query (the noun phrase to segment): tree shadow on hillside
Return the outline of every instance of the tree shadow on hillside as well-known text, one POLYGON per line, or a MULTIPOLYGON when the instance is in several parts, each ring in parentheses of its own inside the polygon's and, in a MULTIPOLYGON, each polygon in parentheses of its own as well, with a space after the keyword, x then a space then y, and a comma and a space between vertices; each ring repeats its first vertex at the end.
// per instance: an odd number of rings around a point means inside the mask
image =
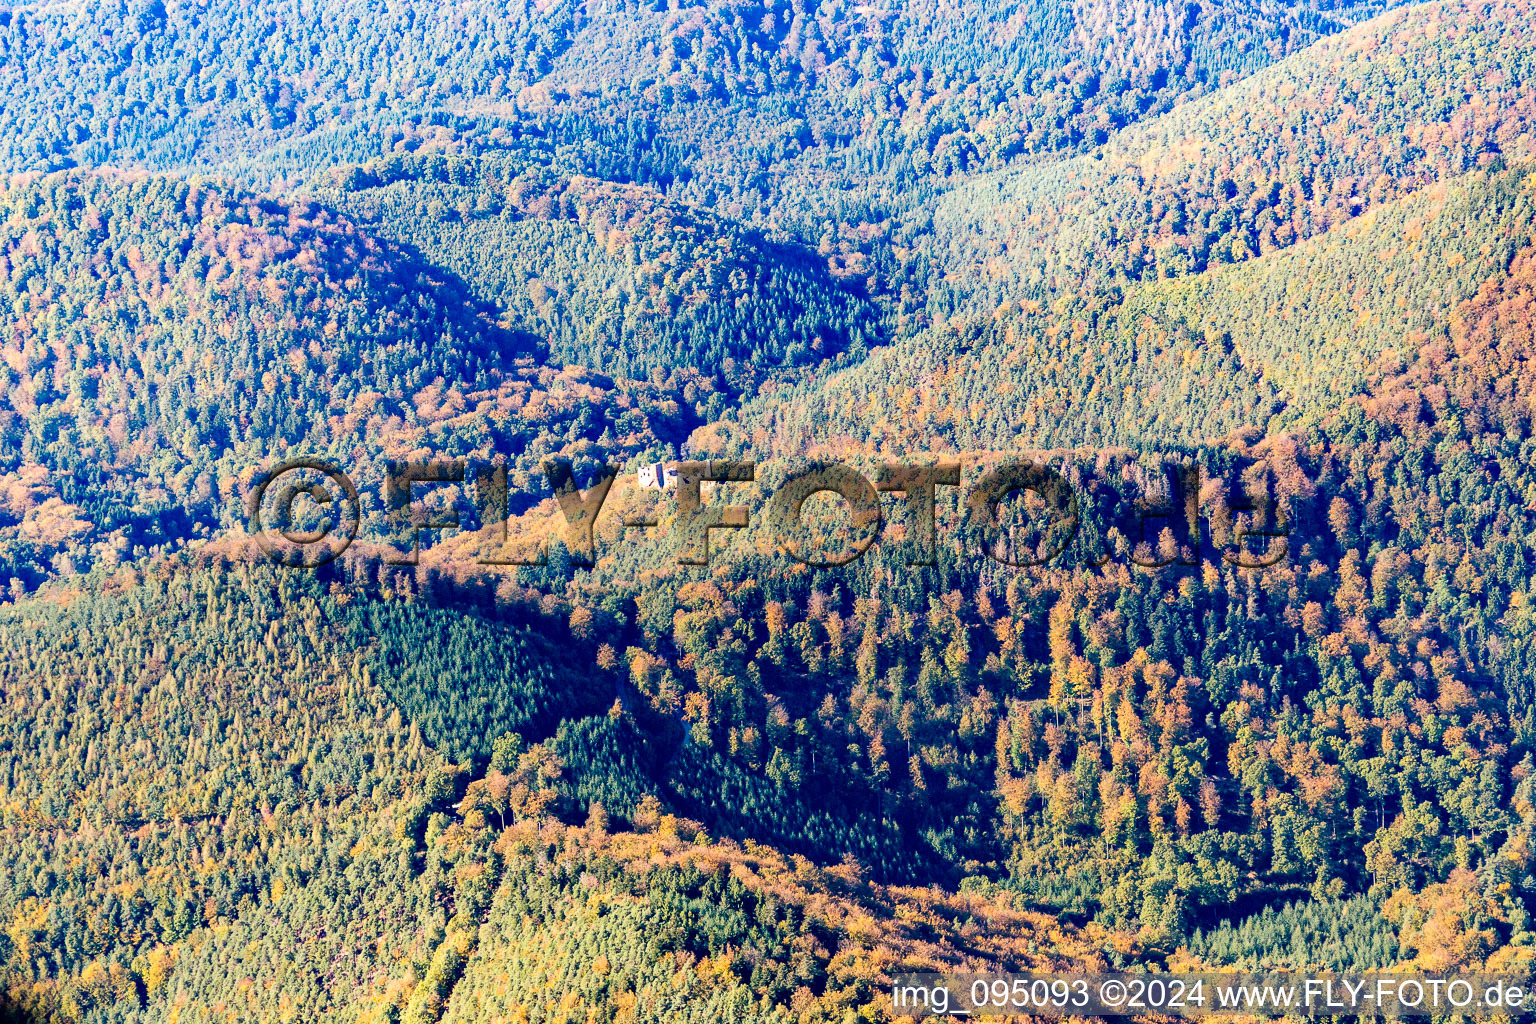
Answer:
POLYGON ((40 1024, 45 1019, 40 1015, 23 1007, 7 992, 0 990, 0 1024, 40 1024))

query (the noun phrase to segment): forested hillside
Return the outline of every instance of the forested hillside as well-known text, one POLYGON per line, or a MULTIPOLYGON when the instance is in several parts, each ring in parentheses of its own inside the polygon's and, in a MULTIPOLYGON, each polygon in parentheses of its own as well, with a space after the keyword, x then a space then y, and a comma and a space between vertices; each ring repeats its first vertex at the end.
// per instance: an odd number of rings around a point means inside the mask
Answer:
MULTIPOLYGON (((878 340, 881 327, 877 309, 859 295, 865 282, 844 283, 814 254, 798 247, 772 244, 728 221, 667 200, 653 189, 578 176, 557 178, 537 170, 517 173, 500 161, 447 157, 393 157, 338 174, 340 186, 319 196, 366 221, 370 227, 457 273, 484 299, 546 337, 549 358, 631 378, 675 378, 689 370, 725 382, 729 391, 752 391, 760 380, 844 354, 856 356, 878 340)), ((717 402, 706 415, 716 419, 725 406, 717 402)))
POLYGON ((14 4, 0 17, 0 620, 0 1018, 56 1024, 254 1020, 844 1023, 895 1020, 881 993, 905 970, 1114 969, 1530 970, 1536 953, 1536 171, 1536 14, 1528 0, 1345 4, 988 0, 899 4, 262 2, 14 4), (362 539, 319 569, 271 566, 250 515, 267 469, 295 456, 335 463, 358 485, 362 539), (825 494, 788 508, 774 492, 827 459, 877 480, 888 463, 957 464, 958 485, 938 485, 932 532, 897 492, 862 513, 825 494), (418 562, 402 565, 403 516, 383 488, 391 463, 431 458, 506 470, 500 506, 481 475, 415 498, 460 526, 423 528, 418 562), (1055 491, 986 504, 987 474, 1021 458, 1053 467, 1075 528, 1044 564, 1011 566, 1069 532, 1041 521, 1055 491), (716 458, 752 464, 698 490, 701 503, 745 510, 700 545, 690 488, 642 488, 640 465, 716 458), (493 546, 544 556, 537 565, 486 564, 493 546))
POLYGON ((782 385, 709 433, 724 450, 796 452, 829 437, 856 437, 887 452, 1111 444, 1143 448, 1186 446, 1245 427, 1313 420, 1348 397, 1368 391, 1373 378, 1449 342, 1458 305, 1503 280, 1516 254, 1536 240, 1536 197, 1529 164, 1503 168, 1472 173, 1373 209, 1314 239, 1207 272, 1126 284, 1110 292, 1066 295, 1053 305, 1029 299, 1007 301, 992 315, 946 321, 827 378, 782 385))
POLYGON ((263 460, 296 452, 337 456, 375 445, 370 461, 409 452, 508 457, 523 472, 550 454, 594 461, 593 444, 618 457, 679 443, 709 408, 712 375, 682 365, 659 385, 544 362, 553 332, 531 333, 510 312, 480 301, 454 273, 366 232, 337 212, 308 202, 261 198, 216 182, 75 172, 17 182, 3 195, 6 278, 0 289, 5 341, 0 349, 0 478, 5 485, 0 572, 28 584, 52 568, 79 571, 244 523, 244 484, 263 460))
POLYGON ((548 611, 528 595, 478 609, 443 607, 403 579, 385 595, 365 596, 282 570, 182 559, 100 577, 87 592, 0 612, 4 805, 0 812, 9 857, 0 898, 8 1001, 31 1019, 310 1019, 319 1012, 366 1020, 484 1020, 517 1004, 544 1014, 572 996, 603 1018, 663 1019, 680 1000, 689 1019, 783 1020, 789 1003, 819 1019, 840 1020, 840 1008, 867 1002, 889 950, 935 968, 980 956, 1022 958, 1047 934, 1067 951, 1093 955, 1093 937, 1016 908, 1013 900, 872 885, 860 869, 711 840, 699 823, 663 811, 653 795, 612 820, 599 802, 576 799, 596 768, 570 732, 635 729, 616 697, 623 676, 540 636, 551 633, 548 611), (538 744, 558 715, 575 724, 538 744))

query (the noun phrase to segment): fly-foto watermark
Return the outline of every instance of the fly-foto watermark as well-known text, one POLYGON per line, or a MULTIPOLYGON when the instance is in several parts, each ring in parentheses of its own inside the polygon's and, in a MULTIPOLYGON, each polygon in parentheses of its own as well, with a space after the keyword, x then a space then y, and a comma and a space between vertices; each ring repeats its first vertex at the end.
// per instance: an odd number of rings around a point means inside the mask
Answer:
MULTIPOLYGON (((818 462, 782 475, 758 510, 777 549, 803 564, 823 568, 850 564, 882 538, 892 510, 902 516, 901 554, 906 565, 933 565, 939 556, 940 495, 953 488, 963 497, 953 520, 970 550, 1013 567, 1049 566, 1073 552, 1078 563, 1100 568, 1119 556, 1143 568, 1199 565, 1202 551, 1215 550, 1227 564, 1254 570, 1274 565, 1288 557, 1288 528, 1276 518, 1276 503, 1264 492, 1231 494, 1222 486, 1212 496, 1200 464, 1163 464, 1149 475, 1156 487, 1100 487, 1078 467, 1071 475, 1046 461, 1022 460, 981 467, 965 485, 961 463, 884 464, 871 477, 846 464, 818 462), (811 537, 827 531, 807 522, 806 505, 813 495, 833 494, 847 505, 845 542, 837 552, 821 551, 811 537)), ((363 496, 349 476, 327 460, 302 458, 285 461, 256 475, 247 499, 248 529, 271 559, 286 566, 313 568, 335 560, 360 536, 363 496)), ((461 529, 457 508, 431 510, 421 499, 430 488, 459 488, 475 508, 488 540, 474 561, 485 566, 541 566, 550 564, 548 538, 532 544, 508 542, 510 506, 507 467, 440 459, 389 463, 379 489, 387 524, 402 548, 384 559, 395 564, 416 564, 424 531, 461 529)), ((749 529, 755 519, 752 506, 711 499, 703 484, 758 485, 758 466, 753 461, 688 461, 640 475, 672 498, 670 539, 678 565, 709 565, 712 534, 749 529)), ((573 567, 592 567, 597 559, 596 525, 622 468, 606 465, 582 488, 569 461, 548 459, 541 465, 559 511, 559 538, 573 567)), ((625 520, 624 527, 659 525, 656 518, 625 520)))

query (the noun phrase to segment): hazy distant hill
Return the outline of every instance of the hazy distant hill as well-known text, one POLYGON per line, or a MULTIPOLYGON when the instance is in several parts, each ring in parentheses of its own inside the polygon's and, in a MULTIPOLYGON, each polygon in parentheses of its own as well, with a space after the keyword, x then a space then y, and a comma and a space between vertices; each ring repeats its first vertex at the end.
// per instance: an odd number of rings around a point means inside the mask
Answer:
MULTIPOLYGON (((51 169, 79 165, 207 166, 340 126, 419 114, 568 109, 596 113, 641 114, 680 142, 702 146, 698 166, 731 176, 743 156, 777 161, 805 147, 823 153, 849 149, 854 163, 904 161, 919 175, 929 168, 965 170, 1024 154, 1074 149, 1144 115, 1271 62, 1391 4, 1076 5, 1055 2, 874 5, 713 3, 659 10, 648 4, 438 4, 364 2, 167 4, 157 0, 119 0, 98 5, 18 4, 3 14, 5 164, 14 169, 51 169)), ((352 160, 381 155, 376 135, 355 138, 352 160)))
POLYGON ((1536 72, 1530 7, 1514 1, 1506 4, 1426 4, 1389 14, 1331 39, 1213 95, 1127 129, 1095 153, 1064 163, 979 179, 944 196, 933 218, 944 266, 964 279, 956 304, 998 303, 1021 293, 1033 297, 1069 294, 1086 282, 1110 285, 1118 275, 1136 279, 1180 274, 1258 256, 1335 227, 1377 204, 1474 169, 1497 156, 1511 163, 1536 158, 1531 95, 1536 72))

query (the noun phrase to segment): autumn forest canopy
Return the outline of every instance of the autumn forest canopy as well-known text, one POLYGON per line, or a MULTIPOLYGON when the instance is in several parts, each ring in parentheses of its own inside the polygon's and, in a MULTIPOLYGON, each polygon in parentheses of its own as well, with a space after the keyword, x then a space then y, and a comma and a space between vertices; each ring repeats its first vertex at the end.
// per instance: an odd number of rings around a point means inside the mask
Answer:
POLYGON ((119 0, 0 5, 0 960, 0 1019, 30 1022, 823 1022, 894 1021, 881 994, 902 971, 1293 969, 1530 972, 1536 946, 1536 12, 1530 0, 1393 2, 710 1, 119 0), (248 532, 261 474, 293 458, 339 466, 358 487, 361 538, 329 565, 275 566, 248 532), (1040 494, 1013 493, 979 533, 973 492, 990 471, 1020 461, 1047 466, 1081 521, 1059 557, 1021 568, 988 554, 1041 550, 1040 494), (874 537, 865 555, 838 566, 786 553, 773 495, 808 465, 843 465, 882 485, 875 519, 825 491, 796 506, 804 553, 874 537), (461 485, 406 488, 425 528, 416 560, 386 497, 395 466, 434 459, 470 466, 461 485), (645 488, 642 466, 752 464, 752 478, 645 488), (948 467, 929 520, 882 466, 948 467), (736 517, 689 564, 691 495, 736 517), (542 565, 485 565, 487 544, 542 554, 542 565), (618 470, 594 520, 578 506, 610 466, 618 470))

